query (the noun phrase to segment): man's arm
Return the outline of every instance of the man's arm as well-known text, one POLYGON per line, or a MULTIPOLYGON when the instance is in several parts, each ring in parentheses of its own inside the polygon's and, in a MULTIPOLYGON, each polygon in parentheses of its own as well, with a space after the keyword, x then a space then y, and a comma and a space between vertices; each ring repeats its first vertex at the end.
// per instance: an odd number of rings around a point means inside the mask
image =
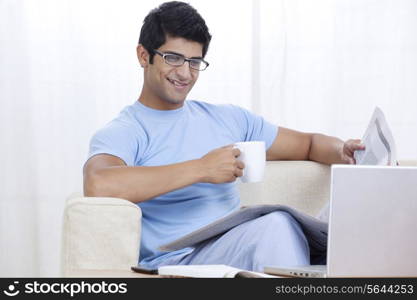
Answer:
POLYGON ((223 183, 235 181, 237 177, 241 177, 244 166, 237 158, 240 154, 239 149, 235 149, 231 146, 226 146, 212 151, 201 158, 180 163, 162 166, 148 167, 139 166, 133 167, 128 166, 119 158, 111 155, 103 154, 95 155, 88 160, 84 167, 84 195, 91 197, 116 197, 128 200, 134 202, 142 202, 177 189, 179 189, 199 182, 216 183, 223 183))
POLYGON ((267 160, 310 160, 330 165, 331 164, 355 164, 353 154, 355 150, 362 150, 366 148, 361 144, 359 140, 349 140, 345 142, 337 138, 320 134, 300 132, 281 127, 280 126, 278 135, 272 145, 267 152, 267 160))

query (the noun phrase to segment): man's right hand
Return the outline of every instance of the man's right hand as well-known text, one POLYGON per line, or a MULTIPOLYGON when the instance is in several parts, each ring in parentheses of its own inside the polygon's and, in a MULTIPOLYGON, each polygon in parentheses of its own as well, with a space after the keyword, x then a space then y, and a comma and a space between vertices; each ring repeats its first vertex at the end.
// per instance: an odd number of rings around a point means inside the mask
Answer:
POLYGON ((203 182, 216 184, 225 183, 229 183, 235 181, 239 177, 243 176, 244 163, 236 158, 241 154, 239 149, 233 147, 233 145, 223 147, 213 150, 201 158, 200 159, 201 166, 203 174, 203 182))

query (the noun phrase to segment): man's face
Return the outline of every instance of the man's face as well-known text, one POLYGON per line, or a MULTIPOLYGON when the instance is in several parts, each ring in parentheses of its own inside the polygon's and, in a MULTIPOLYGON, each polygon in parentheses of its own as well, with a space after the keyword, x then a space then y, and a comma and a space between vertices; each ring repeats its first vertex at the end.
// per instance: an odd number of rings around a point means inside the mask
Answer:
MULTIPOLYGON (((162 56, 155 54, 153 64, 149 64, 149 60, 144 66, 145 70, 144 86, 142 94, 141 101, 150 106, 159 109, 173 109, 181 107, 187 96, 197 80, 199 75, 199 71, 191 69, 187 61, 181 66, 174 66, 167 64, 162 56)), ((180 54, 187 58, 201 58, 203 46, 200 43, 176 37, 167 37, 166 42, 157 50, 162 53, 171 53, 180 54)))

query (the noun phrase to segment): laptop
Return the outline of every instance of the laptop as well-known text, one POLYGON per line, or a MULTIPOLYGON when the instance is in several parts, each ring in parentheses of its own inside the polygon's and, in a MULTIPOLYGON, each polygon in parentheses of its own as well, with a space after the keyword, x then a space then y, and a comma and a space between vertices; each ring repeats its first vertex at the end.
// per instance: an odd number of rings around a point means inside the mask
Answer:
POLYGON ((269 266, 265 267, 264 272, 272 275, 302 277, 417 277, 417 167, 383 166, 333 165, 331 169, 331 185, 329 225, 327 249, 327 266, 304 266, 291 267, 269 266))

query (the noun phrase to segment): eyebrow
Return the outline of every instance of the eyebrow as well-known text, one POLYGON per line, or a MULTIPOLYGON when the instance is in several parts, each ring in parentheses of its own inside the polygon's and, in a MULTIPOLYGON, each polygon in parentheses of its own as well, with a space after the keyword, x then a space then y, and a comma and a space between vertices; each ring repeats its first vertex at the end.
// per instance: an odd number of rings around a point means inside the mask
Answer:
MULTIPOLYGON (((186 56, 180 53, 178 53, 174 51, 169 51, 170 50, 166 51, 161 51, 168 54, 173 54, 181 56, 186 57, 186 56)), ((203 57, 199 56, 195 57, 191 57, 188 59, 203 59, 203 57)))

